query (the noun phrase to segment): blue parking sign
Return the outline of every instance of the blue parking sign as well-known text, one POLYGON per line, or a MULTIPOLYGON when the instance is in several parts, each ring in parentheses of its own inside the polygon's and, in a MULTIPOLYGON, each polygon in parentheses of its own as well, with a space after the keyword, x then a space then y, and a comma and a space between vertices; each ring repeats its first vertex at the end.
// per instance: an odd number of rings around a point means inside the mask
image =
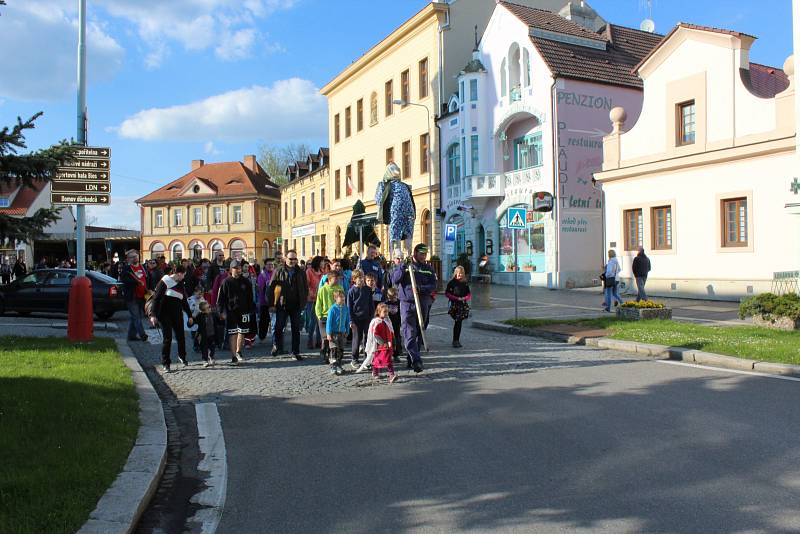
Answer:
POLYGON ((457 225, 453 224, 447 224, 445 234, 445 242, 455 242, 457 234, 457 225))
POLYGON ((508 208, 508 222, 507 227, 510 229, 525 229, 527 226, 527 208, 508 208))

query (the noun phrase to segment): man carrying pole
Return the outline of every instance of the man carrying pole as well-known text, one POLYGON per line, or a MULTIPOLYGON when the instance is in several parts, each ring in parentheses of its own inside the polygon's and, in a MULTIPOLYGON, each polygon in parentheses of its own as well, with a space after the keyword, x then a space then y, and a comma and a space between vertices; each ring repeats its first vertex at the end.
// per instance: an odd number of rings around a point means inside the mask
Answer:
POLYGON ((437 277, 432 267, 426 260, 428 249, 425 244, 419 244, 414 247, 414 254, 411 262, 398 265, 392 273, 392 283, 397 286, 400 300, 401 328, 402 337, 409 360, 409 366, 417 373, 423 372, 423 366, 420 351, 422 345, 429 349, 425 336, 424 331, 433 301, 433 294, 437 286, 437 277))

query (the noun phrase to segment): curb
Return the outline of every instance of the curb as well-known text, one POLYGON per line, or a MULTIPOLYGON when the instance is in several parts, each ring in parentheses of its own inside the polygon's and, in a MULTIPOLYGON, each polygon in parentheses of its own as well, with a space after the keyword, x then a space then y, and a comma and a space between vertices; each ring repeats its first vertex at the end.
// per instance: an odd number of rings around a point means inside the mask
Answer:
POLYGON ((722 355, 686 348, 651 344, 607 338, 582 338, 535 329, 521 328, 493 321, 472 321, 472 327, 480 329, 500 332, 517 335, 522 335, 605 349, 641 354, 656 359, 667 359, 702 365, 727 369, 748 371, 774 375, 800 377, 800 366, 787 364, 773 363, 722 355))
POLYGON ((124 362, 132 372, 133 379, 139 398, 139 410, 140 426, 136 441, 122 471, 100 500, 88 520, 78 532, 82 534, 103 534, 128 533, 132 532, 155 492, 166 462, 167 442, 167 433, 161 401, 126 341, 117 337, 115 340, 124 362))
POLYGON ((587 344, 588 339, 593 339, 583 337, 537 329, 517 327, 503 323, 492 321, 481 321, 473 320, 470 326, 477 329, 533 337, 537 337, 553 341, 579 345, 587 344))

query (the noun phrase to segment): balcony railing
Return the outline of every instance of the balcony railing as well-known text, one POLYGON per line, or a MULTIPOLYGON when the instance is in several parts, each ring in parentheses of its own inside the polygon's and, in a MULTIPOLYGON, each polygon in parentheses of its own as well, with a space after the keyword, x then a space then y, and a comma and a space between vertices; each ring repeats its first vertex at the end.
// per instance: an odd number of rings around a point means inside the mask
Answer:
POLYGON ((543 180, 541 166, 501 173, 495 173, 481 174, 462 177, 459 183, 448 185, 448 198, 464 200, 471 198, 503 197, 520 189, 529 191, 538 190, 549 190, 543 180))
POLYGON ((469 176, 464 178, 465 189, 465 196, 474 197, 500 197, 504 196, 505 189, 504 178, 502 174, 481 174, 469 176))

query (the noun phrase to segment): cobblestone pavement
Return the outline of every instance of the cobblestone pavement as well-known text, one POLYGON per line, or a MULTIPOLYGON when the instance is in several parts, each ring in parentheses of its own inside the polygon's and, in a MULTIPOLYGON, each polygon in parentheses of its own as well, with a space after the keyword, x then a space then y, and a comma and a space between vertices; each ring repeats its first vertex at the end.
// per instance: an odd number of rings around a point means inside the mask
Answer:
MULTIPOLYGON (((385 377, 375 382, 370 375, 349 373, 338 377, 329 373, 327 366, 322 364, 317 351, 303 350, 305 361, 299 362, 290 356, 270 357, 270 343, 263 342, 244 352, 245 362, 237 366, 229 365, 230 353, 226 350, 217 353, 217 365, 204 369, 199 354, 193 353, 189 343, 189 367, 173 362, 174 373, 161 375, 179 399, 223 403, 252 397, 292 397, 339 392, 356 388, 401 387, 403 383, 418 383, 422 381, 463 380, 487 376, 533 373, 548 368, 582 367, 606 363, 610 360, 629 361, 636 358, 631 355, 534 339, 475 330, 466 325, 462 333, 462 349, 451 348, 452 322, 442 302, 437 302, 427 334, 433 350, 428 354, 422 353, 426 371, 418 376, 406 368, 404 357, 397 369, 400 378, 396 384, 389 386, 385 377)), ((134 341, 133 350, 144 364, 160 367, 160 346, 134 341)), ((300 347, 305 347, 307 337, 303 334, 300 347)), ((345 358, 345 369, 350 369, 349 360, 345 358)))

